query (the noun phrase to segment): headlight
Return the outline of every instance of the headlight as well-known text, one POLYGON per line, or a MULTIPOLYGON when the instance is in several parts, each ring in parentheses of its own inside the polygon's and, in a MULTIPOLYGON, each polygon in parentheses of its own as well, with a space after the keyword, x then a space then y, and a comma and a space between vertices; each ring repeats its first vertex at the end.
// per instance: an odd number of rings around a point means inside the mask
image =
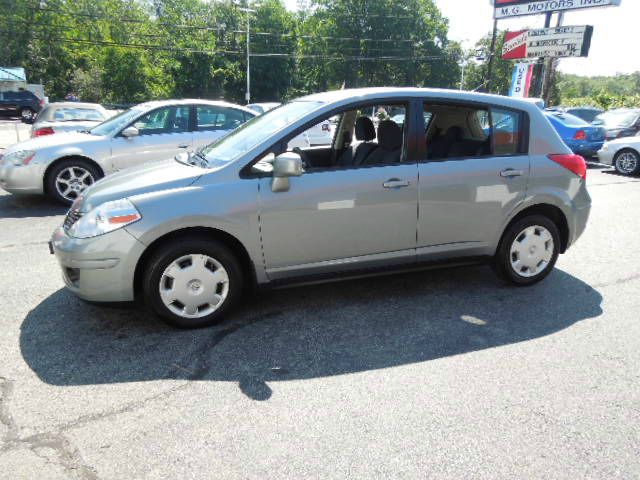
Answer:
POLYGON ((608 151, 609 146, 608 143, 604 143, 604 144, 602 148, 603 151, 608 151))
POLYGON ((4 156, 5 163, 11 162, 16 166, 27 165, 32 160, 36 153, 35 151, 27 150, 22 151, 18 151, 10 153, 4 156))
POLYGON ((121 199, 104 203, 98 206, 84 215, 67 230, 69 235, 76 238, 89 238, 104 234, 118 229, 142 219, 141 215, 133 204, 127 199, 121 199))

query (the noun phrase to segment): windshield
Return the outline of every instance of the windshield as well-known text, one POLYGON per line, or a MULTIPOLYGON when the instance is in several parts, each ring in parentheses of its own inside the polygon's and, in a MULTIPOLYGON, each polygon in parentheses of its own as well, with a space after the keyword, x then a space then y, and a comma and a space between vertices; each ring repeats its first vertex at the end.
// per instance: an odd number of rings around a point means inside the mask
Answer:
POLYGON ((99 110, 87 108, 67 107, 63 107, 61 108, 57 108, 50 117, 54 121, 76 121, 80 120, 99 121, 103 121, 105 118, 103 114, 99 110))
POLYGON ((608 127, 627 127, 631 126, 635 122, 638 117, 638 112, 615 112, 611 111, 600 115, 595 119, 601 122, 608 127))
POLYGON ((225 137, 203 148, 200 153, 206 158, 209 167, 218 167, 235 160, 276 133, 320 106, 322 102, 294 101, 267 112, 261 116, 255 117, 225 137))
POLYGON ((89 132, 94 135, 105 136, 114 134, 132 121, 145 111, 134 107, 121 113, 90 129, 89 132))

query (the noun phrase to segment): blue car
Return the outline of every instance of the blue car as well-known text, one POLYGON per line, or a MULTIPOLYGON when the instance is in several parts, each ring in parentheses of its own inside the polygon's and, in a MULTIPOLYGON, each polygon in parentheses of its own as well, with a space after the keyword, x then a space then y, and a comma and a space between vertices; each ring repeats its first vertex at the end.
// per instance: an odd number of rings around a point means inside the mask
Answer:
POLYGON ((578 117, 567 113, 556 111, 546 111, 545 115, 568 147, 576 154, 582 155, 584 157, 591 157, 596 156, 598 151, 602 148, 606 134, 606 129, 602 127, 592 125, 578 117))

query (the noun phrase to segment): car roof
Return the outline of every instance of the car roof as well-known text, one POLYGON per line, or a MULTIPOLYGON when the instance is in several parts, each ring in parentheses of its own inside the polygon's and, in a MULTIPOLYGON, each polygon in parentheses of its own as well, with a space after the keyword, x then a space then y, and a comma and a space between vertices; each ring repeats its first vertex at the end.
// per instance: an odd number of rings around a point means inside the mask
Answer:
POLYGON ((99 104, 95 103, 81 102, 54 102, 47 105, 48 108, 74 108, 72 107, 79 108, 91 108, 101 110, 105 110, 103 106, 99 104))
POLYGON ((498 95, 474 92, 446 89, 403 87, 371 87, 373 88, 347 89, 312 94, 295 100, 301 101, 309 101, 325 103, 341 103, 348 100, 361 101, 374 101, 381 98, 408 97, 415 97, 432 98, 440 100, 463 101, 496 104, 502 106, 529 110, 532 106, 540 110, 532 100, 520 99, 498 95))
POLYGON ((172 99, 170 100, 158 100, 141 103, 135 106, 134 108, 149 110, 165 106, 198 104, 203 105, 208 105, 238 109, 255 116, 256 112, 241 105, 230 103, 231 102, 200 99, 172 99))

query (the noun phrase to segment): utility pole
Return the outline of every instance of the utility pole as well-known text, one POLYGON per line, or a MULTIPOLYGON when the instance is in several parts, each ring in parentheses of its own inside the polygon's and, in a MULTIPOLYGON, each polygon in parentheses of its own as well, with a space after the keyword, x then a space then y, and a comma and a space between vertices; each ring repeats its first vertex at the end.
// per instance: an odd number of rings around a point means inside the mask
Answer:
POLYGON ((493 66, 495 54, 495 49, 497 37, 497 29, 498 19, 494 18, 492 38, 490 49, 489 57, 489 61, 487 71, 487 92, 490 94, 493 86, 493 66))
MULTIPOLYGON (((537 97, 542 97, 543 89, 544 78, 546 74, 546 70, 545 66, 546 60, 541 57, 534 66, 534 75, 535 81, 533 87, 533 94, 530 96, 537 97)), ((551 23, 552 12, 545 13, 545 21, 544 28, 549 28, 551 23)))
MULTIPOLYGON (((553 86, 555 75, 555 71, 559 60, 555 58, 550 58, 546 60, 544 76, 542 86, 542 97, 544 100, 547 107, 550 103, 553 91, 553 86)), ((562 26, 564 17, 564 13, 559 11, 557 18, 556 28, 562 26)))
POLYGON ((239 8, 240 11, 246 12, 247 16, 246 35, 246 92, 245 97, 247 105, 251 100, 250 90, 250 13, 255 13, 255 10, 250 8, 239 8))

